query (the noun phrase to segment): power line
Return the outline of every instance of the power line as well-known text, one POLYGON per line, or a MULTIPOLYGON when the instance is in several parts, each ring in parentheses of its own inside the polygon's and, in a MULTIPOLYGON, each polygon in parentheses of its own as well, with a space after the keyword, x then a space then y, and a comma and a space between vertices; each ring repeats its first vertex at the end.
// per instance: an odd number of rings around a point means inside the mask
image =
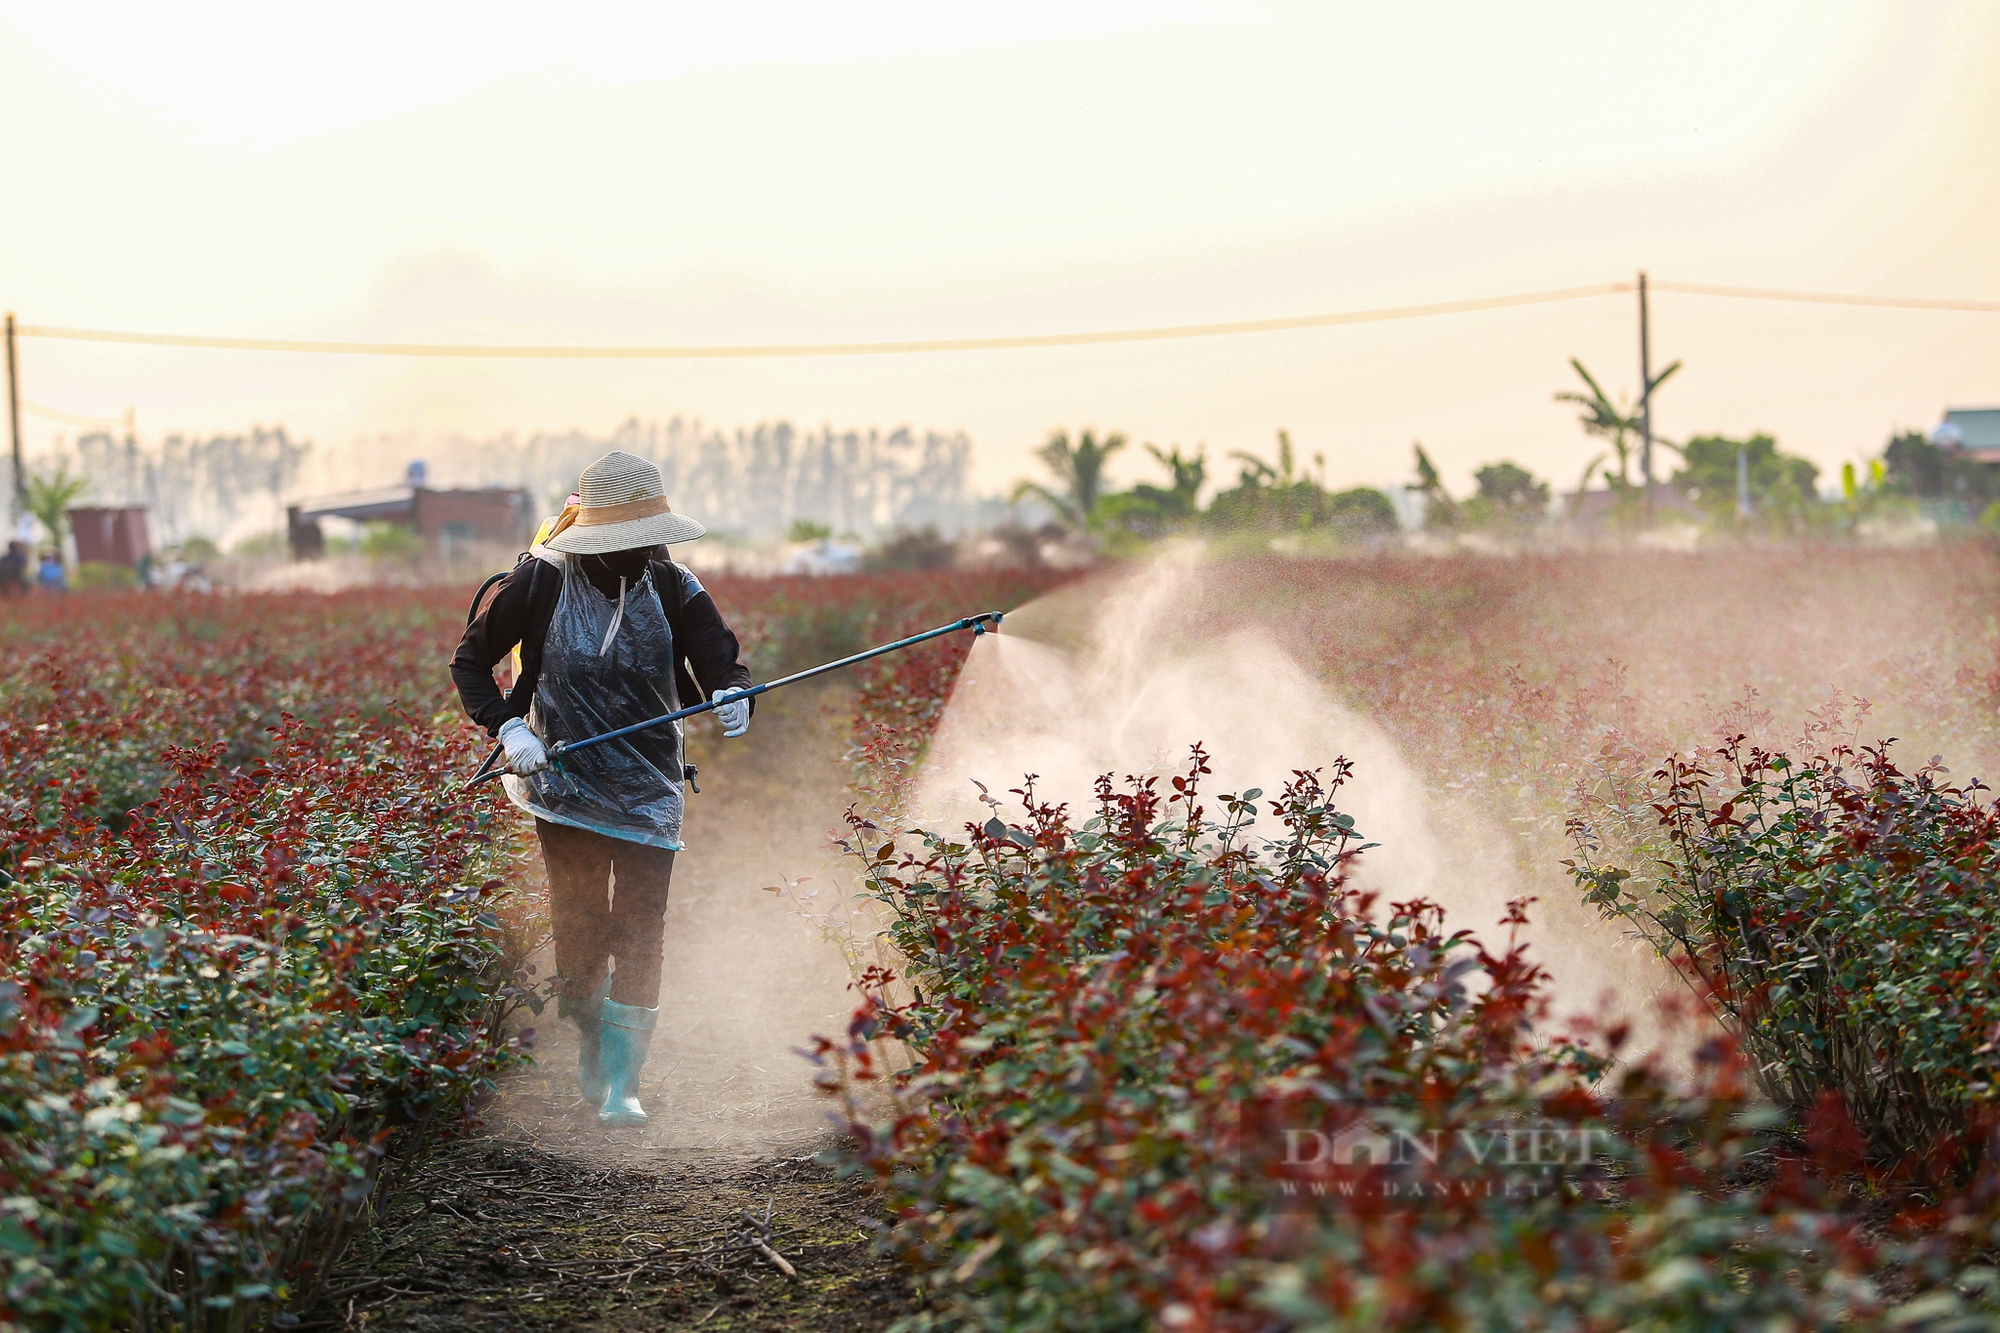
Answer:
POLYGON ((19 400, 21 409, 30 414, 69 425, 115 427, 127 424, 125 418, 107 418, 75 414, 48 407, 24 398, 19 400))
POLYGON ((16 331, 22 337, 216 349, 391 356, 538 359, 699 359, 846 356, 1038 348, 1168 340, 1283 331, 1413 318, 1583 299, 1633 290, 1628 281, 1480 299, 1270 319, 1054 334, 898 341, 791 344, 571 346, 402 344, 262 339, 147 333, 22 325, 16 331))
POLYGON ((1911 297, 1892 297, 1748 288, 1654 280, 1650 285, 1652 290, 1693 295, 1725 297, 1782 302, 1994 313, 2000 313, 2000 302, 1911 297))
MULTIPOLYGON (((1487 298, 1277 318, 1048 334, 886 341, 779 344, 646 345, 544 345, 383 343, 252 338, 18 325, 18 337, 207 349, 375 356, 518 359, 747 359, 858 356, 1046 348, 1173 340, 1277 332, 1417 318, 1561 302, 1635 291, 1635 283, 1623 281, 1487 298)), ((1651 290, 1681 294, 1781 302, 1990 313, 2000 313, 2000 302, 1913 297, 1887 297, 1654 281, 1651 290)), ((32 409, 63 420, 65 415, 32 409)))

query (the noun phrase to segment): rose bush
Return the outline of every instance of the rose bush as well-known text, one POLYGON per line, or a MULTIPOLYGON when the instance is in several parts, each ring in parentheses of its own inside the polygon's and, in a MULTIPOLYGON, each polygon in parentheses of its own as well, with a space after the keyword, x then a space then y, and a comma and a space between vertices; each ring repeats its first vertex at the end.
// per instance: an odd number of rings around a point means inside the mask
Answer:
POLYGON ((1610 1068, 1622 1034, 1609 1031, 1596 1048, 1537 1036, 1544 979, 1518 946, 1488 950, 1425 903, 1380 904, 1347 883, 1359 836, 1315 774, 1299 774, 1268 810, 1285 828, 1269 840, 1252 835, 1260 792, 1225 796, 1214 820, 1199 803, 1200 753, 1164 798, 1153 780, 1099 784, 1096 814, 1081 822, 1023 789, 1024 818, 900 838, 856 816, 851 844, 907 965, 902 980, 876 970, 846 1035, 816 1042, 824 1086, 842 1099, 855 1145, 846 1163, 880 1182, 894 1219, 884 1238, 917 1267, 928 1301, 906 1329, 1652 1329, 2000 1327, 2000 1278, 1978 1258, 1998 1238, 1992 1177, 1946 1199, 1908 1194, 1868 1166, 1837 1103, 1815 1107, 1793 1136, 1746 1113, 1751 1070, 1727 1040, 1700 1046, 1691 1086, 1642 1062, 1610 1068), (1273 1097, 1338 1109, 1358 1104, 1421 1108, 1429 1123, 1470 1124, 1499 1112, 1603 1128, 1607 1198, 1447 1196, 1430 1206, 1300 1212, 1272 1206, 1250 1166, 1247 1111, 1273 1097))
POLYGON ((0 1318, 30 1327, 241 1326, 257 1306, 289 1296, 372 1184, 387 1136, 397 1127, 442 1125, 517 1052, 500 1029, 512 997, 499 918, 495 811, 447 795, 479 747, 449 716, 411 710, 411 681, 435 675, 456 599, 355 594, 332 598, 112 598, 30 603, 7 625, 0 750, 0 1028, 0 1318))
POLYGON ((1836 1094, 1878 1158, 1916 1172, 1976 1168, 1977 1128, 2000 1103, 2000 828, 2000 813, 1977 790, 1951 784, 1936 764, 1906 772, 1891 761, 1888 744, 1860 749, 1829 739, 1822 727, 1818 746, 1793 754, 1751 745, 1739 734, 1710 749, 1667 757, 1638 806, 1587 801, 1570 823, 1579 850, 1573 869, 1590 902, 1625 924, 1690 977, 1752 1056, 1767 1094, 1796 1111, 1836 1094))

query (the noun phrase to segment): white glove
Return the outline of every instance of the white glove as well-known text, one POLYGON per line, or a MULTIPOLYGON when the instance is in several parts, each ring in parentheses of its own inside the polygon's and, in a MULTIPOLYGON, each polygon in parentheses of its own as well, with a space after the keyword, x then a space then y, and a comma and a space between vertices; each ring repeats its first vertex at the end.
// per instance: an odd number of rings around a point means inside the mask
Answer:
POLYGON ((504 722, 498 732, 498 737, 504 747, 509 770, 517 776, 527 776, 547 768, 549 761, 547 749, 542 741, 522 719, 517 717, 504 722))
POLYGON ((718 704, 713 713, 722 726, 724 736, 730 738, 739 737, 745 734, 750 722, 751 712, 749 700, 743 697, 740 689, 731 688, 718 691, 711 698, 718 704))

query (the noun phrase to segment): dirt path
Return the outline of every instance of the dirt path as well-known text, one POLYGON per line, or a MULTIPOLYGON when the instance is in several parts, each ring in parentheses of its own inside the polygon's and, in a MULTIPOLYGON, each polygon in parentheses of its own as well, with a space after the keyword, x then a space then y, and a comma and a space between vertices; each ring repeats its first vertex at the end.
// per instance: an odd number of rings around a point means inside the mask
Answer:
POLYGON ((702 729, 689 737, 704 794, 690 797, 686 843, 673 880, 660 1020, 641 1093, 654 1122, 642 1131, 605 1132, 575 1096, 573 1029, 547 1012, 537 1022, 537 1063, 508 1077, 479 1130, 442 1146, 421 1163, 370 1232, 351 1249, 329 1298, 304 1314, 309 1326, 409 1330, 643 1329, 876 1330, 911 1308, 911 1289, 892 1263, 871 1253, 865 1223, 873 1205, 860 1189, 813 1162, 834 1140, 797 1048, 811 1034, 843 1025, 850 1004, 841 952, 786 899, 760 890, 789 876, 813 905, 836 897, 825 838, 844 810, 844 686, 766 696, 746 744, 718 744, 702 729), (788 1277, 757 1242, 795 1268, 788 1277))

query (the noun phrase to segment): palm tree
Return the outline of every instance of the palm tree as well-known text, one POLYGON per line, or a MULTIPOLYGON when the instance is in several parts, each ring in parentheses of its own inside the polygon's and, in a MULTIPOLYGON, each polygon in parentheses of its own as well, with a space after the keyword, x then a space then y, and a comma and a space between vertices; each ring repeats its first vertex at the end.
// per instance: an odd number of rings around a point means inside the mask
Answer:
POLYGON ((1171 492, 1184 513, 1194 513, 1198 494, 1206 479, 1206 447, 1198 447, 1192 456, 1184 456, 1177 444, 1166 452, 1149 443, 1144 446, 1155 460, 1168 469, 1172 477, 1171 492))
POLYGON ((1233 451, 1230 456, 1245 465, 1238 480, 1243 487, 1266 486, 1290 487, 1296 479, 1294 450, 1288 431, 1280 429, 1278 433, 1279 449, 1279 462, 1276 468, 1256 456, 1244 451, 1233 451))
POLYGON ((1460 518, 1459 508, 1442 482, 1441 475, 1419 441, 1413 441, 1413 446, 1418 482, 1417 490, 1426 497, 1425 527, 1456 527, 1460 518))
POLYGON ((61 460, 52 473, 32 472, 27 479, 27 508, 50 534, 59 558, 70 505, 89 488, 89 480, 82 476, 71 477, 67 460, 61 460))
POLYGON ((1058 431, 1035 453, 1059 483, 1055 491, 1039 483, 1024 480, 1015 485, 1013 500, 1033 495, 1051 506, 1062 518, 1080 530, 1089 529, 1103 493, 1106 464, 1111 456, 1128 445, 1127 437, 1118 433, 1107 434, 1100 442, 1090 430, 1082 431, 1073 447, 1066 432, 1058 431))
MULTIPOLYGON (((1569 361, 1589 390, 1588 394, 1569 391, 1554 394, 1555 401, 1575 403, 1581 407, 1580 421, 1586 433, 1608 440, 1617 462, 1616 474, 1606 470, 1606 480, 1615 490, 1630 490, 1629 462, 1632 449, 1631 437, 1642 429, 1643 419, 1638 410, 1628 406, 1622 398, 1615 404, 1577 357, 1569 361)), ((1682 361, 1676 360, 1652 379, 1647 392, 1655 390, 1682 367, 1682 361)), ((1587 485, 1590 476, 1606 458, 1600 454, 1585 470, 1583 484, 1587 485)), ((1656 435, 1654 443, 1678 452, 1681 447, 1656 435)))

